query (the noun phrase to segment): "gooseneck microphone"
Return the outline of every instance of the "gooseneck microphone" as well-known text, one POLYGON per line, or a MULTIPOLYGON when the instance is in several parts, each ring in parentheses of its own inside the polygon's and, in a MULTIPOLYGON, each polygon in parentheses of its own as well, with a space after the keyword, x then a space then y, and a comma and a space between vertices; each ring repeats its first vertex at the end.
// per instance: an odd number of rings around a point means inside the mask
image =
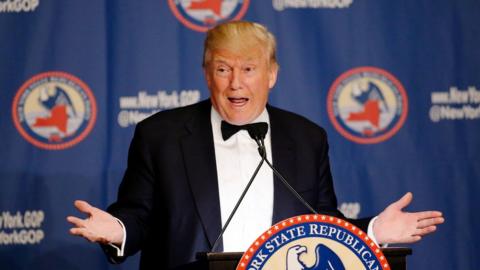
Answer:
POLYGON ((314 211, 313 207, 294 189, 286 180, 273 166, 269 161, 269 160, 265 158, 265 162, 267 163, 274 173, 288 189, 301 203, 313 213, 315 214, 319 214, 318 213, 315 209, 314 211))
MULTIPOLYGON (((264 142, 266 132, 265 130, 265 134, 261 137, 257 136, 256 138, 252 133, 253 133, 258 131, 253 131, 250 134, 250 130, 249 132, 250 136, 255 140, 258 146, 259 152, 262 158, 262 160, 266 160, 265 161, 275 174, 287 188, 300 202, 314 214, 318 214, 319 213, 315 210, 313 208, 288 182, 274 167, 267 158, 266 156, 266 152, 264 142)), ((268 130, 268 124, 264 123, 266 127, 266 130, 268 130)))
MULTIPOLYGON (((227 228, 230 222, 244 198, 260 169, 265 161, 274 173, 293 195, 307 208, 314 214, 319 214, 313 208, 287 181, 274 167, 267 159, 266 150, 264 143, 264 139, 268 130, 268 124, 264 122, 260 123, 255 123, 242 126, 241 128, 247 130, 251 138, 257 143, 258 147, 258 151, 262 159, 259 163, 236 204, 233 209, 215 242, 210 252, 214 252, 218 246, 220 240, 227 228)), ((237 126, 236 128, 241 129, 237 126)))
POLYGON ((260 156, 268 162, 266 155, 266 150, 264 144, 264 139, 268 130, 268 124, 264 122, 259 122, 261 123, 250 124, 250 125, 247 129, 248 132, 251 138, 255 140, 258 146, 258 149, 260 156))

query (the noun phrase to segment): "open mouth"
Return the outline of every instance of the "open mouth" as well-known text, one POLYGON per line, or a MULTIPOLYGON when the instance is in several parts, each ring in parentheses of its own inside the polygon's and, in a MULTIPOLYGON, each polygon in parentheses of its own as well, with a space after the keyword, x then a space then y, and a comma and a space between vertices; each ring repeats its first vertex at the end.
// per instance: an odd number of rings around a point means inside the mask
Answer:
POLYGON ((233 105, 238 106, 242 106, 246 104, 249 100, 248 98, 240 97, 236 98, 238 97, 229 97, 228 99, 233 105))

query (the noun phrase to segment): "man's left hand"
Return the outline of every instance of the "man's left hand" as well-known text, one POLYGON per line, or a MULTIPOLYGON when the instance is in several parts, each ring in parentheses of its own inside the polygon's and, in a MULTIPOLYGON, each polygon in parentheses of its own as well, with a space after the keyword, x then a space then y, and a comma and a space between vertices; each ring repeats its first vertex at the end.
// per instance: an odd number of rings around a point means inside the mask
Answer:
POLYGON ((379 244, 396 243, 411 243, 419 241, 424 236, 435 231, 436 229, 436 225, 443 223, 444 219, 441 212, 437 211, 409 212, 404 212, 402 209, 409 205, 412 200, 413 196, 411 192, 407 192, 402 198, 388 206, 383 212, 379 214, 373 225, 373 230, 375 237, 379 244))

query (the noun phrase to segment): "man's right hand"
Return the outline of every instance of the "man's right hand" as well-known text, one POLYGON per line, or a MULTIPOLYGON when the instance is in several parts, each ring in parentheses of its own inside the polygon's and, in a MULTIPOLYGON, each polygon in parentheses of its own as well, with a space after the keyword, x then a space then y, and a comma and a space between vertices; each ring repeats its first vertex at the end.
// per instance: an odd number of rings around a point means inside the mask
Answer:
POLYGON ((72 235, 82 236, 89 241, 104 244, 110 244, 121 245, 123 240, 123 229, 117 219, 110 214, 102 210, 92 206, 84 201, 78 200, 73 203, 79 211, 88 215, 88 217, 84 219, 73 216, 68 216, 66 220, 75 226, 69 230, 72 235))

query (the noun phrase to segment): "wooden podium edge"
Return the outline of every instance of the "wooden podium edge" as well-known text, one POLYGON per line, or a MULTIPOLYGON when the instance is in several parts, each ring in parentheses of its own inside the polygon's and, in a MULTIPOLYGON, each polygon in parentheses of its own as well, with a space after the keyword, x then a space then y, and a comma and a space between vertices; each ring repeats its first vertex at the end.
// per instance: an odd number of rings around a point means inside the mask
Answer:
MULTIPOLYGON (((231 268, 234 264, 236 266, 242 257, 244 252, 223 252, 219 253, 207 252, 199 252, 196 257, 199 262, 203 262, 209 265, 208 269, 235 269, 231 268), (230 267, 215 267, 214 265, 224 265, 224 263, 230 264, 230 267)), ((406 257, 412 254, 412 249, 405 247, 389 247, 385 248, 380 248, 387 259, 391 270, 401 270, 406 269, 406 257)))

